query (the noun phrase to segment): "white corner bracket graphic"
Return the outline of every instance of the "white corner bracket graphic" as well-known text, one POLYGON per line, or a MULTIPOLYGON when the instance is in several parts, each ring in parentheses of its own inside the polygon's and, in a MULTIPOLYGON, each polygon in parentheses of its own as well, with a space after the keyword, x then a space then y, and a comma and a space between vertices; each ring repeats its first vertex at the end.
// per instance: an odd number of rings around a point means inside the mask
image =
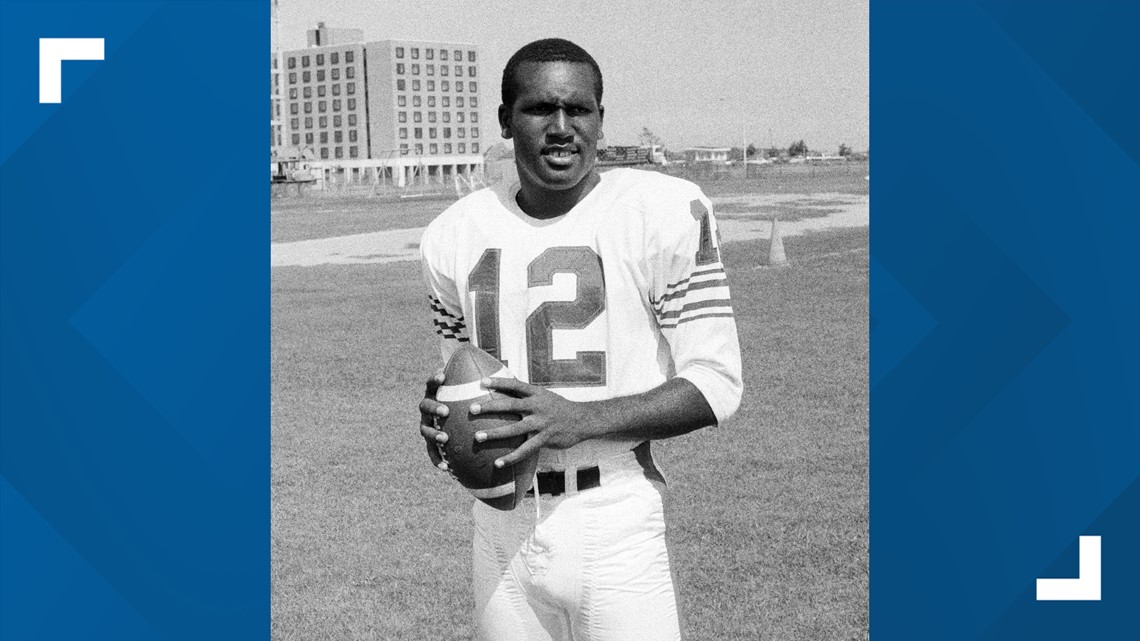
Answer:
POLYGON ((39 100, 40 104, 51 103, 61 103, 62 60, 104 60, 104 38, 39 38, 39 100))
POLYGON ((1079 574, 1077 578, 1055 579, 1047 579, 1037 578, 1036 583, 1036 600, 1041 601, 1101 601, 1101 536, 1079 536, 1079 574))

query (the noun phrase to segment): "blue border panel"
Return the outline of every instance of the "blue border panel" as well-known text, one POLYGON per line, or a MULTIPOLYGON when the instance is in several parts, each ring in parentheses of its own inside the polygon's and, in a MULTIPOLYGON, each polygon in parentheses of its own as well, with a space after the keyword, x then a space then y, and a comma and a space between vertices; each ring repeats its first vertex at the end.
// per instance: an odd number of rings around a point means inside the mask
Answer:
POLYGON ((247 0, 225 2, 0 1, 0 308, 2 360, 0 376, 0 639, 266 639, 269 635, 269 222, 267 181, 269 2, 247 0), (42 38, 105 38, 105 60, 64 62, 61 104, 38 103, 38 40, 42 38))
POLYGON ((1140 360, 1140 4, 1133 0, 1064 2, 912 2, 876 0, 871 5, 873 196, 871 314, 871 638, 877 641, 958 640, 1140 639, 1140 360), (1080 535, 1102 536, 1102 600, 1082 602, 1037 602, 1036 578, 1077 578, 1080 535))

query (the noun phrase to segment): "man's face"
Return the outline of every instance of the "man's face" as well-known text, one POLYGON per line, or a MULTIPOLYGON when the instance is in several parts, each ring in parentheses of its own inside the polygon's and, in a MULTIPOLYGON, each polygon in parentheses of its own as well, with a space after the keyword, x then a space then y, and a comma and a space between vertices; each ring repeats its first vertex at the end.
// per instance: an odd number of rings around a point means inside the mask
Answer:
POLYGON ((518 93, 513 107, 500 106, 499 119, 504 131, 504 138, 513 138, 517 166, 523 186, 558 191, 574 187, 593 172, 596 159, 597 142, 602 136, 602 123, 604 111, 595 98, 595 77, 592 67, 583 63, 559 62, 524 63, 517 69, 518 93))

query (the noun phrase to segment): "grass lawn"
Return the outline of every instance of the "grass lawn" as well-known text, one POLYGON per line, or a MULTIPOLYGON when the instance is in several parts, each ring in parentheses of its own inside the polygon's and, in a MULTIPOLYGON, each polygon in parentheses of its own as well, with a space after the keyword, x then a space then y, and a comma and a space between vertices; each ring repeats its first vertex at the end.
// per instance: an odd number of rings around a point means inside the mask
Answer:
MULTIPOLYGON (((757 268, 767 243, 726 243, 723 252, 730 276, 744 356, 746 393, 739 413, 727 424, 654 445, 671 485, 667 516, 686 639, 867 639, 868 543, 868 233, 864 227, 784 238, 791 268, 757 268)), ((417 262, 391 264, 277 268, 273 270, 273 524, 273 639, 346 639, 441 640, 470 638, 470 497, 458 484, 429 465, 416 425, 424 378, 439 365, 417 262)), ((369 199, 341 203, 323 220, 311 220, 310 204, 333 202, 305 197, 305 206, 274 201, 274 241, 355 233, 380 225, 422 226, 445 202, 403 203, 406 218, 375 220, 369 199)))

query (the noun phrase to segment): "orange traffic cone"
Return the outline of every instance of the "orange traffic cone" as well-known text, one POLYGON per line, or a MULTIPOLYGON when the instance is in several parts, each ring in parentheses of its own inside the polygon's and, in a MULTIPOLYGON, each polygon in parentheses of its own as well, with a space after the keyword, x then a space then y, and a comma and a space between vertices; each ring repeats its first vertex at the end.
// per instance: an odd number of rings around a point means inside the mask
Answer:
POLYGON ((778 219, 774 216, 772 220, 770 239, 770 245, 768 261, 768 266, 777 267, 781 267, 789 265, 779 231, 778 219))

